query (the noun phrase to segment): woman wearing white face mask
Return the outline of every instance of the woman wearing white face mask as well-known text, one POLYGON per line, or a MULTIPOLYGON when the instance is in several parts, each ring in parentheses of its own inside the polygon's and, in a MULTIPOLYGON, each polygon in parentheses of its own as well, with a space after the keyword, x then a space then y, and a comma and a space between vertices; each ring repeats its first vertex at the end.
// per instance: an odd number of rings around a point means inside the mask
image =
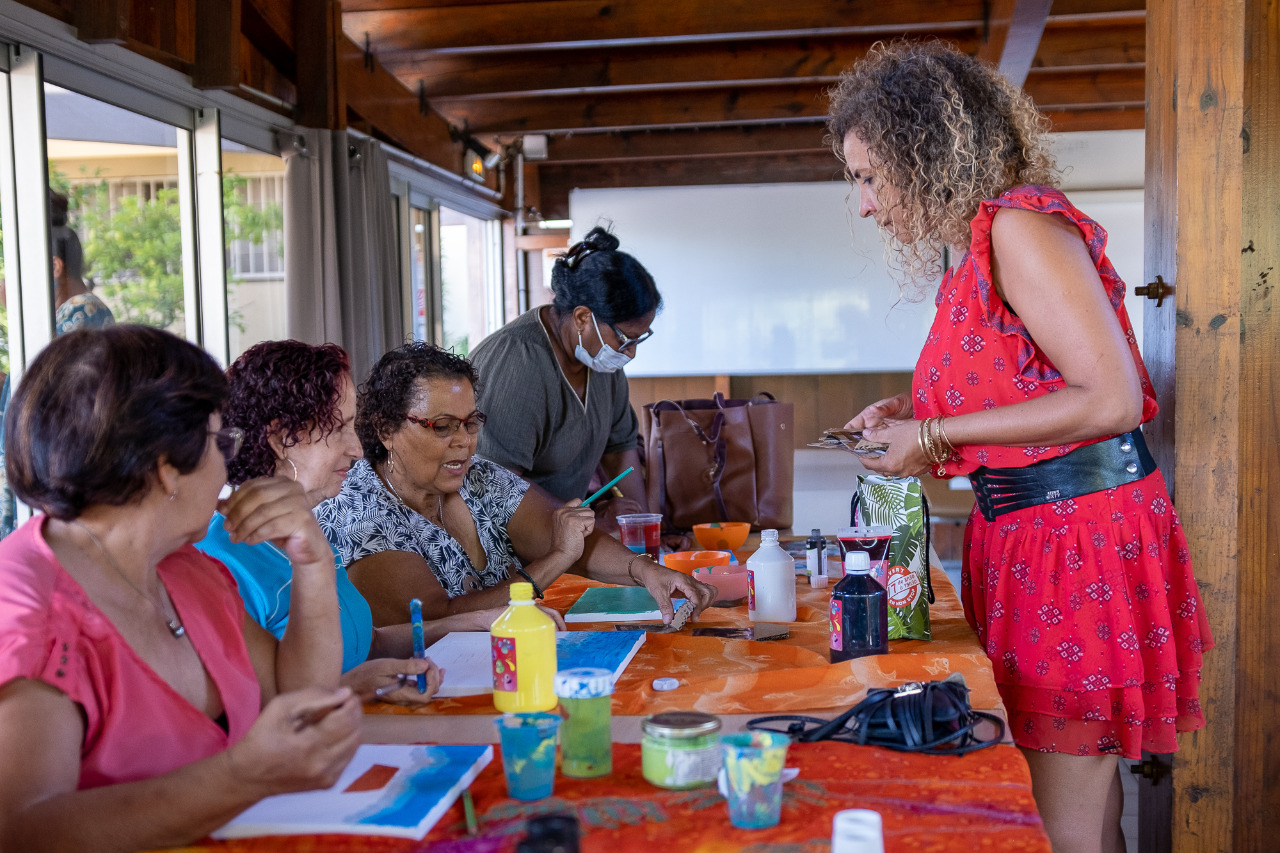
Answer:
POLYGON ((470 355, 485 385, 478 406, 490 416, 476 452, 533 482, 562 501, 585 497, 598 465, 610 479, 630 466, 637 469, 618 484, 622 497, 596 506, 601 527, 611 528, 617 515, 648 511, 637 447, 638 421, 629 401, 628 384, 622 369, 635 355, 637 346, 652 334, 651 326, 662 300, 651 276, 635 258, 618 250, 619 239, 598 226, 556 260, 552 275, 553 303, 531 310, 482 341, 470 355))

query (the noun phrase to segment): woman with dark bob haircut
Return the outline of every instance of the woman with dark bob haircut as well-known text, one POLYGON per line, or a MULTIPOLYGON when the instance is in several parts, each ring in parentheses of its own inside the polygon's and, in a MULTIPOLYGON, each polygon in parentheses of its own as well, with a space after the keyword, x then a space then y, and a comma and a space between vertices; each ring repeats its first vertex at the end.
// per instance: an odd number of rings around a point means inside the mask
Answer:
POLYGON ((0 848, 7 850, 130 850, 181 845, 204 836, 264 796, 328 786, 334 782, 359 743, 360 700, 347 688, 337 689, 342 652, 331 552, 296 483, 250 482, 225 501, 217 499, 242 435, 220 421, 227 380, 208 354, 162 330, 126 325, 72 332, 53 341, 30 365, 6 413, 7 474, 16 495, 40 512, 0 544, 0 765, 12 770, 0 775, 0 848), (233 579, 221 565, 194 549, 216 507, 235 541, 273 543, 295 563, 291 629, 280 642, 246 616, 233 579))
POLYGON ((503 467, 475 455, 477 438, 488 418, 476 406, 477 376, 469 361, 426 343, 410 343, 385 354, 358 393, 356 428, 365 457, 353 467, 338 496, 316 508, 322 527, 350 569, 352 580, 368 600, 377 626, 405 622, 410 599, 421 598, 424 614, 435 617, 503 606, 508 600, 510 582, 531 582, 536 595, 571 568, 607 583, 646 586, 669 622, 674 595, 691 599, 700 610, 711 603, 714 589, 634 553, 594 528, 594 514, 576 498, 564 505, 503 467))
POLYGON ((1055 851, 1123 851, 1118 757, 1177 750, 1176 733, 1204 726, 1198 694, 1202 651, 1213 645, 1177 515, 1139 428, 1158 410, 1124 305, 1125 286, 1105 254, 1107 234, 1059 191, 1045 136, 1047 124, 1026 96, 993 69, 938 42, 876 45, 834 88, 828 130, 858 194, 860 216, 874 218, 911 278, 939 271, 942 248, 949 246, 957 262, 941 277, 936 315, 915 369, 912 393, 874 402, 847 424, 890 448, 866 467, 890 475, 970 476, 978 499, 966 531, 962 594, 967 617, 990 655, 1012 733, 1030 765, 1035 798, 1055 851))
MULTIPOLYGON (((315 346, 294 340, 262 342, 243 353, 227 371, 230 387, 222 412, 224 425, 242 430, 245 444, 228 466, 228 481, 236 486, 256 478, 274 477, 301 485, 310 508, 339 493, 351 464, 362 456, 362 449, 355 430, 356 395, 345 350, 334 344, 315 346)), ((367 700, 379 699, 402 704, 421 704, 433 700, 441 674, 431 661, 414 659, 410 624, 374 628, 368 603, 352 584, 340 560, 336 568, 336 585, 341 614, 344 677, 341 681, 367 700), (421 671, 427 675, 428 691, 419 694, 414 676, 421 671)), ((224 563, 235 577, 246 608, 256 621, 280 639, 287 632, 290 616, 289 592, 295 576, 289 559, 270 542, 250 543, 232 541, 223 515, 215 513, 206 537, 196 547, 224 563)), ((426 624, 427 643, 450 631, 487 631, 501 610, 490 610, 430 622, 426 624)))
POLYGON ((491 423, 479 436, 478 453, 528 479, 561 501, 585 498, 598 467, 606 481, 630 467, 636 470, 620 482, 621 499, 602 498, 594 504, 602 529, 615 530, 617 515, 649 511, 638 449, 638 421, 630 403, 627 377, 622 369, 635 356, 638 345, 647 340, 662 300, 652 276, 635 257, 619 250, 619 238, 598 226, 555 261, 552 273, 553 303, 529 311, 481 341, 470 356, 484 380, 478 405, 491 416, 491 423))

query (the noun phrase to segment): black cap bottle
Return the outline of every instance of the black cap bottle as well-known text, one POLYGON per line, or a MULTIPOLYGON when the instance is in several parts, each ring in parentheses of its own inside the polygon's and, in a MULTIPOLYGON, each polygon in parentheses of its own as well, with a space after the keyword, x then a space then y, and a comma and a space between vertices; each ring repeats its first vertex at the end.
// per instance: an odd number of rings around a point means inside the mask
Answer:
POLYGON ((830 661, 834 663, 869 655, 888 653, 887 591, 870 574, 870 559, 864 551, 848 551, 845 557, 845 575, 833 589, 830 607, 830 661))

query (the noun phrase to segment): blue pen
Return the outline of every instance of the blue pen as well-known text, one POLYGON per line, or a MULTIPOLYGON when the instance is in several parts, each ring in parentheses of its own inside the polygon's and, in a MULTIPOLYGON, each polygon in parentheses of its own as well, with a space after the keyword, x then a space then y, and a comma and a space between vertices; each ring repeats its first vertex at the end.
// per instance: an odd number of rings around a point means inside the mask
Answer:
MULTIPOLYGON (((412 635, 415 659, 425 659, 425 648, 421 602, 418 598, 414 598, 409 602, 412 628, 412 635)), ((417 689, 420 694, 426 694, 426 673, 417 673, 417 689)))

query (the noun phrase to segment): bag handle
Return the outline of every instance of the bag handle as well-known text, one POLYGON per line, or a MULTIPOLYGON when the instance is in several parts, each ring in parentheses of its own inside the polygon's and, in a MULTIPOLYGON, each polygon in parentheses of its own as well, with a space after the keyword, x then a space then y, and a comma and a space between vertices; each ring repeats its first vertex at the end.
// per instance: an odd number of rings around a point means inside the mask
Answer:
MULTIPOLYGON (((722 410, 724 399, 722 394, 716 392, 714 397, 717 407, 709 432, 703 430, 701 426, 691 418, 679 402, 667 399, 652 404, 654 413, 662 410, 678 412, 705 447, 711 447, 711 466, 703 473, 712 490, 715 504, 722 523, 730 520, 722 490, 721 482, 727 462, 727 441, 722 434, 726 420, 722 410)), ((666 511, 665 496, 665 476, 662 491, 664 499, 663 506, 664 515, 666 511)))

